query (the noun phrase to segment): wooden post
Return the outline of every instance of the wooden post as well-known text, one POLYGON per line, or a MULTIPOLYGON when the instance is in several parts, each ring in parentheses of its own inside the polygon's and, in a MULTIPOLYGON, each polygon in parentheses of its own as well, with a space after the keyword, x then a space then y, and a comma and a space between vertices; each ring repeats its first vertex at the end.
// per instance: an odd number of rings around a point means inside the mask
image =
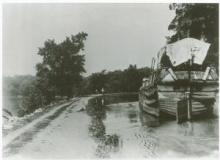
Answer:
MULTIPOLYGON (((193 53, 190 55, 192 56, 190 60, 189 58, 189 71, 188 69, 189 77, 189 92, 186 92, 187 106, 187 118, 188 120, 192 120, 192 96, 191 98, 193 90, 192 89, 192 84, 191 77, 192 79, 191 75, 191 71, 194 61, 194 57, 195 57, 193 53)), ((193 51, 192 49, 191 52, 193 51)))
POLYGON ((192 108, 191 97, 190 92, 186 92, 187 108, 187 118, 188 120, 192 120, 192 108))
POLYGON ((177 123, 181 123, 187 120, 188 118, 187 110, 188 112, 187 105, 186 94, 185 94, 183 99, 177 102, 177 104, 176 117, 177 123))

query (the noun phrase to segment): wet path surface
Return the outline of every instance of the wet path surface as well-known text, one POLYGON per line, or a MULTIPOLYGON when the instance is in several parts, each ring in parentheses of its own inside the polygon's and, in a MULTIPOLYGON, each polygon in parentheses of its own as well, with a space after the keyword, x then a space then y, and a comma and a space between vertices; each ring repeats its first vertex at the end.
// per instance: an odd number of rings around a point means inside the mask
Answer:
POLYGON ((83 98, 69 105, 64 106, 58 109, 51 115, 39 122, 3 148, 3 153, 6 158, 20 158, 24 159, 37 158, 60 158, 64 159, 69 158, 136 158, 189 157, 218 157, 218 118, 214 117, 206 119, 201 119, 191 122, 187 122, 180 124, 176 124, 175 120, 159 120, 146 114, 139 112, 139 108, 137 100, 137 95, 127 95, 125 96, 111 96, 95 98, 89 100, 89 98, 83 98), (89 103, 87 104, 88 99, 89 103))

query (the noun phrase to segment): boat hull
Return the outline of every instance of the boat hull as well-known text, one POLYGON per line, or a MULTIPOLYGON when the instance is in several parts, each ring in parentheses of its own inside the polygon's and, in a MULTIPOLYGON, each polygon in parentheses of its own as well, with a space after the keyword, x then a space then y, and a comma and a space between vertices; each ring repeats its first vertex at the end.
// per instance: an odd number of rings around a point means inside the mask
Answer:
POLYGON ((157 117, 159 116, 159 112, 158 101, 159 97, 158 99, 158 94, 156 86, 148 86, 146 87, 141 89, 139 95, 139 104, 141 111, 145 112, 157 117))
POLYGON ((213 104, 215 103, 216 95, 218 91, 217 89, 218 87, 218 83, 217 81, 205 82, 199 81, 197 82, 195 81, 191 83, 185 82, 176 82, 162 83, 158 83, 154 88, 157 96, 154 96, 150 97, 149 94, 152 89, 146 88, 141 90, 139 96, 139 101, 140 107, 142 111, 158 117, 159 117, 161 113, 165 113, 174 116, 178 119, 178 117, 186 117, 187 115, 187 102, 186 93, 190 93, 190 101, 192 116, 194 116, 198 115, 212 111, 213 104))

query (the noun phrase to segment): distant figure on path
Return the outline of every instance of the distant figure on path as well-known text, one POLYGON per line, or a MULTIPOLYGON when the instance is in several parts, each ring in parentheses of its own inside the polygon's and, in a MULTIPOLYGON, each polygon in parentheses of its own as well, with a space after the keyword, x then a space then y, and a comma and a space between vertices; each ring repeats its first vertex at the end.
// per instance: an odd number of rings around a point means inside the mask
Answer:
POLYGON ((101 92, 103 95, 105 91, 104 92, 104 88, 103 89, 102 87, 101 92))

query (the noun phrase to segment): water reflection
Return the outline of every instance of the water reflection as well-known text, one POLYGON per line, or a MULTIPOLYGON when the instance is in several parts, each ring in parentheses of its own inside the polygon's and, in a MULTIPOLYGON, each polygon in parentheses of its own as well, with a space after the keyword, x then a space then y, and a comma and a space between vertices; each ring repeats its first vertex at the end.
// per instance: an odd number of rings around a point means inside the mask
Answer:
POLYGON ((128 113, 128 116, 130 123, 134 123, 138 122, 138 118, 137 114, 131 111, 128 113))
POLYGON ((159 126, 160 124, 159 118, 156 117, 143 112, 141 112, 139 113, 140 121, 142 126, 155 127, 159 126))
POLYGON ((193 136, 194 135, 194 131, 193 124, 190 122, 187 122, 179 124, 178 131, 179 133, 184 135, 185 136, 193 136))
POLYGON ((195 157, 208 156, 218 149, 218 118, 211 117, 207 118, 197 119, 191 122, 185 122, 178 125, 174 119, 166 117, 162 117, 159 119, 146 113, 140 112, 137 99, 137 95, 127 96, 117 96, 105 96, 96 98, 90 100, 86 110, 91 119, 89 127, 89 133, 97 143, 96 156, 101 158, 124 157, 148 158, 168 156, 186 157, 190 156, 195 157))
POLYGON ((90 117, 91 115, 91 122, 89 126, 89 131, 92 137, 97 141, 98 145, 96 151, 96 156, 101 158, 105 158, 109 157, 109 153, 112 152, 117 152, 119 149, 119 136, 115 134, 109 135, 106 134, 105 127, 103 121, 106 117, 106 109, 104 105, 104 97, 97 97, 99 98, 91 99, 89 102, 86 108, 87 113, 90 117))
POLYGON ((128 146, 123 146, 123 143, 128 140, 132 142, 133 144, 138 143, 139 146, 142 146, 143 154, 144 152, 144 157, 151 157, 155 155, 155 151, 158 144, 158 139, 153 134, 151 127, 155 127, 159 125, 159 120, 155 117, 149 115, 145 113, 139 112, 137 105, 138 96, 133 94, 134 95, 127 95, 107 96, 103 96, 90 100, 86 108, 87 114, 91 117, 91 121, 89 127, 89 131, 90 135, 94 138, 98 145, 96 149, 96 156, 102 158, 109 158, 113 153, 117 153, 120 149, 124 149, 128 146), (143 132, 137 132, 133 133, 133 128, 139 128, 139 122, 145 131, 143 132), (121 134, 118 132, 114 132, 119 130, 123 131, 121 132, 128 130, 126 135, 121 134), (102 121, 111 121, 111 124, 107 126, 102 121), (106 134, 106 127, 110 128, 110 133, 114 134, 106 134), (124 126, 131 124, 131 131, 129 125, 126 130, 123 129, 124 126), (125 119, 129 120, 129 123, 122 123, 127 120, 125 119), (121 137, 117 134, 124 135, 121 137), (133 134, 129 136, 130 132, 133 134), (116 122, 112 121, 116 120, 116 122))
POLYGON ((103 98, 105 105, 118 103, 133 102, 138 101, 138 94, 136 93, 132 94, 119 94, 109 95, 109 96, 107 95, 103 96, 103 98))

